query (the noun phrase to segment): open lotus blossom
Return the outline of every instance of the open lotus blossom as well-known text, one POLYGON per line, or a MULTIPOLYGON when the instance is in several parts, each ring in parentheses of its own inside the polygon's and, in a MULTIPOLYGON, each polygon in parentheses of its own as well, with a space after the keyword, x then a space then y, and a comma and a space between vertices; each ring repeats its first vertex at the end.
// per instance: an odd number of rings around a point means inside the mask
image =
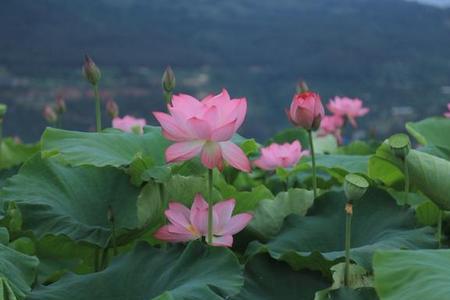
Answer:
POLYGON ((369 108, 363 107, 362 100, 357 98, 353 99, 346 97, 340 97, 336 96, 334 99, 330 99, 329 103, 327 104, 327 108, 335 115, 343 117, 347 117, 353 127, 357 127, 357 124, 355 118, 360 117, 365 115, 369 112, 369 108))
POLYGON ((172 103, 168 105, 169 114, 158 112, 153 113, 156 118, 161 124, 163 134, 167 139, 176 142, 168 148, 165 153, 167 162, 175 162, 188 160, 200 154, 202 163, 209 169, 217 168, 222 169, 224 160, 237 169, 248 172, 250 171, 250 164, 248 159, 240 147, 229 141, 243 122, 246 114, 247 106, 246 98, 232 99, 224 88, 220 94, 207 96, 201 101, 189 95, 184 94, 174 95, 172 99, 172 103))
POLYGON ((143 128, 146 124, 146 120, 144 119, 136 118, 132 116, 127 115, 122 118, 118 117, 115 117, 112 121, 113 128, 116 128, 126 132, 134 132, 141 133, 143 132, 143 128))
MULTIPOLYGON (((199 239, 207 236, 208 230, 208 204, 204 199, 201 194, 197 194, 190 210, 182 204, 175 202, 169 203, 169 208, 164 212, 171 224, 163 226, 155 233, 155 237, 160 240, 171 242, 184 242, 199 239)), ((251 213, 243 213, 232 216, 235 205, 235 199, 229 199, 218 203, 213 206, 213 237, 211 245, 216 246, 220 246, 231 247, 233 243, 233 235, 243 230, 252 219, 251 213)))
POLYGON ((301 143, 297 140, 292 143, 279 144, 273 143, 267 147, 262 148, 260 157, 253 162, 258 167, 265 170, 273 170, 279 167, 288 168, 294 166, 300 159, 302 157, 309 154, 309 150, 302 151, 301 143))
POLYGON ((447 106, 447 107, 449 111, 444 114, 445 117, 450 118, 450 102, 447 106))
POLYGON ((336 115, 332 115, 330 116, 325 116, 322 120, 319 131, 318 132, 318 136, 324 136, 330 134, 334 135, 336 138, 339 144, 342 144, 342 138, 341 131, 342 127, 344 124, 344 119, 340 116, 336 115))
POLYGON ((321 120, 324 115, 324 108, 321 102, 320 96, 316 93, 308 91, 298 93, 294 96, 290 106, 290 109, 286 111, 289 120, 296 126, 301 127, 307 130, 315 130, 319 128, 321 120))

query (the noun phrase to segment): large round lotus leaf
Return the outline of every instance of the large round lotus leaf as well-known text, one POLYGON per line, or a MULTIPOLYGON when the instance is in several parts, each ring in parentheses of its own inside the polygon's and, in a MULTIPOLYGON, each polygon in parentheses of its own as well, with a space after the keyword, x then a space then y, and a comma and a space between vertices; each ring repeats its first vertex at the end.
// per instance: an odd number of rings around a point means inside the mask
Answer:
POLYGON ((399 250, 395 251, 379 251, 374 256, 375 287, 382 300, 440 300, 449 299, 450 291, 450 286, 449 282, 450 274, 450 250, 434 250, 404 251, 399 250))
POLYGON ((108 210, 111 206, 114 215, 117 229, 135 229, 138 225, 136 201, 139 191, 129 183, 129 177, 120 170, 110 167, 98 168, 86 166, 73 168, 60 164, 55 161, 42 159, 37 155, 26 162, 17 175, 8 180, 1 192, 1 202, 15 201, 23 215, 23 228, 31 230, 39 237, 49 234, 58 235, 63 234, 77 241, 86 241, 103 247, 107 245, 111 234, 111 225, 108 220, 108 210))
POLYGON ((377 300, 379 299, 376 293, 375 289, 371 288, 349 289, 351 288, 340 288, 340 289, 329 292, 331 293, 327 296, 329 300, 377 300))
POLYGON ((435 147, 442 152, 446 154, 447 158, 450 158, 450 141, 449 137, 450 125, 450 119, 442 118, 430 118, 417 122, 411 122, 406 124, 406 128, 409 133, 421 144, 429 146, 435 147))
POLYGON ((411 150, 406 159, 409 171, 411 182, 433 201, 437 206, 443 210, 450 210, 450 161, 445 160, 426 153, 413 150, 411 150))
POLYGON ((127 133, 116 130, 107 131, 99 133, 95 132, 82 132, 62 130, 53 128, 47 128, 42 136, 42 152, 44 156, 50 156, 58 154, 66 161, 75 166, 85 165, 104 166, 121 166, 128 165, 137 157, 142 156, 151 158, 153 164, 159 165, 164 163, 164 151, 170 143, 162 136, 160 128, 148 126, 144 130, 144 134, 140 135, 132 133, 127 133))
POLYGON ((26 299, 33 300, 59 300, 63 299, 78 300, 85 300, 89 299, 102 300, 122 299, 133 300, 153 299, 164 300, 219 300, 230 297, 238 293, 243 284, 242 269, 233 253, 227 249, 208 247, 198 242, 189 244, 184 250, 181 246, 171 247, 167 250, 153 248, 143 243, 138 245, 135 250, 115 259, 108 268, 100 272, 83 275, 68 274, 54 284, 39 287, 26 299))
POLYGON ((381 144, 374 155, 370 157, 368 167, 368 173, 369 177, 373 179, 382 181, 385 185, 390 186, 395 186, 399 187, 399 189, 403 187, 404 180, 403 169, 403 162, 393 154, 393 152, 387 142, 381 144))
POLYGON ((0 295, 0 299, 24 299, 26 294, 30 292, 31 290, 30 286, 33 284, 39 260, 35 257, 26 255, 0 244, 0 279, 2 282, 3 289, 0 295))
POLYGON ((265 199, 260 201, 254 212, 254 216, 248 228, 261 239, 268 239, 274 236, 280 229, 286 216, 293 214, 298 214, 304 216, 309 208, 313 203, 314 197, 313 192, 308 190, 294 188, 296 189, 290 189, 286 192, 282 192, 276 195, 275 199, 265 199))
POLYGON ((363 268, 356 264, 350 264, 349 269, 348 285, 344 286, 345 276, 345 263, 343 262, 336 265, 331 268, 333 279, 333 284, 328 288, 317 292, 315 296, 314 300, 327 300, 331 299, 340 300, 362 300, 377 299, 375 290, 373 288, 373 277, 363 268))
MULTIPOLYGON (((329 192, 316 199, 314 204, 306 216, 291 215, 286 218, 283 226, 277 236, 265 244, 254 242, 250 245, 247 254, 251 255, 260 252, 268 252, 273 258, 287 262, 295 269, 309 268, 313 270, 319 270, 329 275, 329 268, 344 258, 345 226, 345 213, 344 209, 346 201, 344 194, 336 192, 329 192)), ((436 247, 436 241, 433 235, 434 231, 431 227, 418 228, 412 210, 397 206, 395 201, 386 191, 375 189, 369 189, 367 193, 354 205, 352 222, 351 259, 366 269, 371 270, 372 255, 375 250, 384 249, 397 249, 404 248, 411 249, 436 247)))
POLYGON ((95 263, 95 250, 96 246, 83 242, 75 242, 67 237, 61 235, 57 236, 47 235, 41 239, 36 241, 36 256, 39 257, 39 264, 36 281, 39 283, 50 283, 56 281, 65 273, 71 271, 79 274, 93 272, 95 263))
POLYGON ((333 154, 331 155, 318 155, 316 161, 318 167, 326 168, 339 170, 343 170, 347 173, 360 173, 367 174, 369 156, 365 155, 347 155, 333 154))
POLYGON ((286 300, 313 299, 316 291, 323 289, 331 284, 319 273, 307 270, 297 271, 293 270, 285 263, 271 259, 268 255, 260 254, 254 257, 246 264, 245 271, 245 283, 243 288, 237 296, 232 298, 234 300, 249 300, 253 299, 264 300, 277 300, 281 299, 286 300))
POLYGON ((12 138, 5 138, 1 140, 0 149, 0 169, 10 168, 14 166, 19 165, 38 152, 40 148, 40 144, 25 144, 19 143, 12 138))

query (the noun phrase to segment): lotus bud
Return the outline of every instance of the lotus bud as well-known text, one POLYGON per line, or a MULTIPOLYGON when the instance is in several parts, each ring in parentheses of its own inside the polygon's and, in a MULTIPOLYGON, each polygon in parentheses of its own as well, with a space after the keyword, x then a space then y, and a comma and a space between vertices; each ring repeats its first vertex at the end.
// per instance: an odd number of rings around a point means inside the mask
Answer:
POLYGON ((0 104, 0 120, 3 119, 3 118, 7 111, 7 105, 3 104, 0 104))
POLYGON ((94 86, 97 85, 101 78, 101 72, 92 59, 87 55, 85 55, 84 66, 83 64, 82 72, 87 81, 94 86))
POLYGON ((401 134, 396 134, 392 136, 388 139, 388 143, 391 149, 395 156, 403 160, 405 159, 409 152, 411 147, 411 143, 408 135, 400 133, 401 134))
MULTIPOLYGON (((321 121, 325 114, 324 109, 319 94, 315 93, 311 91, 305 91, 296 94, 293 98, 290 107, 286 112, 289 120, 296 126, 303 128, 309 131, 312 130, 317 130, 320 126, 321 121)), ((305 83, 303 88, 307 88, 305 83)))
POLYGON ((176 81, 174 73, 171 67, 169 65, 165 70, 163 74, 162 81, 162 85, 164 92, 168 93, 172 93, 175 87, 176 83, 176 81))
POLYGON ((45 105, 43 112, 43 116, 48 123, 53 124, 58 120, 58 117, 54 109, 49 105, 45 105))
POLYGON ((64 98, 62 96, 58 96, 56 99, 56 113, 60 115, 66 112, 66 104, 64 98))
POLYGON ((369 185, 368 181, 363 177, 355 174, 347 174, 345 177, 344 187, 344 191, 347 199, 349 203, 351 203, 358 200, 362 198, 362 197, 368 189, 369 185))
POLYGON ((119 116, 119 108, 117 104, 114 100, 110 99, 109 99, 106 104, 106 109, 110 117, 113 119, 119 116))

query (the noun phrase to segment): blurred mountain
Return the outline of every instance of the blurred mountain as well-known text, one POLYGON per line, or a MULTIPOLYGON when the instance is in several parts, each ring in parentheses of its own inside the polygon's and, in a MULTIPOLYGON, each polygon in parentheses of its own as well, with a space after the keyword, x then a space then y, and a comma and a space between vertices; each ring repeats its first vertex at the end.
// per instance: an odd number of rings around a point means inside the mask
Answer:
MULTIPOLYGON (((445 92, 450 83, 450 10, 398 0, 256 0, 231 0, 223 1, 201 0, 76 0, 2 0, 0 4, 0 64, 8 73, 21 78, 57 78, 78 72, 82 55, 89 52, 100 66, 113 68, 117 78, 125 77, 136 68, 148 68, 160 76, 164 66, 170 64, 176 70, 184 70, 183 76, 192 78, 181 82, 180 89, 199 94, 217 90, 224 86, 230 88, 232 95, 248 97, 253 110, 249 116, 252 125, 247 125, 244 132, 263 137, 286 125, 282 109, 289 103, 297 79, 304 78, 326 98, 345 94, 366 99, 373 112, 363 128, 376 127, 384 134, 399 124, 394 121, 379 122, 393 117, 390 107, 413 107, 410 119, 440 113, 449 96, 445 92), (205 79, 195 77, 195 72, 205 74, 205 79), (274 109, 280 114, 274 118, 274 109), (267 118, 273 118, 273 122, 266 122, 267 118)), ((129 109, 132 113, 141 109, 138 105, 129 109)), ((158 90, 157 77, 152 81, 158 90)))

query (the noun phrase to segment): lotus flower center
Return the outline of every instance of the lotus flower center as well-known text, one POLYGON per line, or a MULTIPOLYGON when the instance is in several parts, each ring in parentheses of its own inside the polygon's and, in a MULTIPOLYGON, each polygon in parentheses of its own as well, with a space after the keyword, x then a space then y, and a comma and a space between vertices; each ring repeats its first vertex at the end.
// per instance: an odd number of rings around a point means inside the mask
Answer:
POLYGON ((195 236, 200 236, 200 234, 196 227, 193 225, 191 224, 187 227, 186 228, 187 230, 195 236))

